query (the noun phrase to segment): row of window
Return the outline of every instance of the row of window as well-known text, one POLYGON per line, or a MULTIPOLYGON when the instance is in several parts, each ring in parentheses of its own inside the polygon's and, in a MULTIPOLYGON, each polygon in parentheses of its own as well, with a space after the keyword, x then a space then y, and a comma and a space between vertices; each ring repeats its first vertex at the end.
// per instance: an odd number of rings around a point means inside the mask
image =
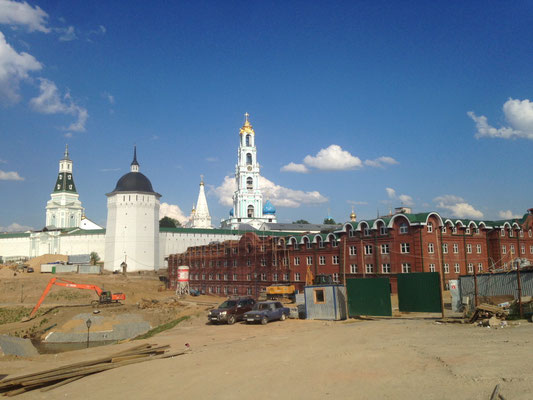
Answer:
MULTIPOLYGON (((400 243, 400 253, 405 254, 410 253, 410 243, 400 243)), ((390 244, 379 244, 381 254, 390 254, 390 244)), ((372 255, 374 246, 372 245, 364 245, 363 249, 365 255, 372 255)), ((349 256, 357 256, 357 246, 349 246, 349 256)), ((427 243, 428 254, 432 254, 435 252, 435 248, 434 243, 427 243)), ((448 244, 444 243, 442 246, 443 252, 444 254, 448 254, 448 244)), ((478 254, 482 254, 482 247, 481 243, 476 245, 476 250, 478 254)), ((459 245, 455 243, 453 245, 453 253, 459 253, 459 245)), ((471 255, 473 246, 471 244, 467 244, 467 253, 471 255)), ((525 254, 525 246, 522 246, 522 254, 525 254)), ((533 246, 530 246, 531 255, 533 253, 533 246)), ((514 252, 514 247, 512 244, 511 247, 514 252)), ((503 251, 505 255, 505 250, 503 250, 503 251)))
MULTIPOLYGON (((512 243, 509 247, 510 254, 515 254, 515 247, 512 243)), ((506 245, 502 245, 502 254, 507 254, 507 247, 506 245)), ((525 245, 521 245, 521 254, 526 254, 526 247, 525 245)), ((530 245, 530 254, 533 254, 533 245, 530 245)))
MULTIPOLYGON (((208 280, 220 280, 229 281, 229 274, 191 274, 190 277, 191 281, 196 281, 201 279, 205 281, 207 276, 208 280)), ((289 280, 289 273, 277 274, 279 273, 272 273, 272 281, 276 282, 280 280, 288 282, 289 280)), ((268 274, 264 273, 254 274, 255 278, 261 281, 268 281, 268 274)), ((298 282, 302 280, 302 275, 297 271, 294 275, 294 281, 298 282)), ((333 273, 333 280, 338 283, 339 280, 339 273, 333 273)), ((252 281, 252 274, 246 274, 246 281, 252 281)), ((238 278, 238 274, 232 274, 232 280, 237 282, 238 278)))

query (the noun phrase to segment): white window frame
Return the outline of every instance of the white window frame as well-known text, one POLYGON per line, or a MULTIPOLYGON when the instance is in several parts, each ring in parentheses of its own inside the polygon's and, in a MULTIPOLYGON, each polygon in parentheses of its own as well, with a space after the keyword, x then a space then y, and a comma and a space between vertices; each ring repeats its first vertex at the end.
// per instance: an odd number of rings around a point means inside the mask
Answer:
POLYGON ((459 247, 457 243, 454 243, 453 246, 453 252, 454 254, 458 254, 459 252, 459 247))
POLYGON ((403 263, 401 264, 402 268, 402 273, 411 273, 411 264, 409 263, 403 263))
POLYGON ((299 282, 301 278, 301 276, 299 272, 296 272, 294 275, 296 283, 297 282, 299 282))
POLYGON ((386 244, 381 244, 380 246, 381 250, 381 254, 390 254, 390 246, 387 242, 386 244))
POLYGON ((444 272, 445 274, 449 274, 449 265, 450 264, 446 263, 444 265, 444 272))
POLYGON ((458 274, 460 273, 460 264, 458 263, 454 263, 454 272, 458 274))
POLYGON ((429 266, 429 271, 431 272, 435 272, 436 270, 435 265, 434 263, 430 263, 429 266))
POLYGON ((409 254, 410 252, 410 243, 400 243, 400 250, 402 254, 409 254))
POLYGON ((368 263, 366 264, 365 265, 365 269, 366 273, 373 273, 373 264, 369 263, 368 263))
POLYGON ((355 246, 349 246, 349 255, 352 256, 356 256, 357 254, 357 247, 355 246))
POLYGON ((338 265, 339 263, 339 256, 337 255, 333 255, 332 258, 332 264, 334 265, 338 265))
POLYGON ((432 233, 433 231, 433 226, 432 222, 428 222, 427 227, 427 233, 432 233))
POLYGON ((442 247, 443 253, 444 254, 448 254, 448 245, 447 243, 443 243, 442 247))
POLYGON ((373 253, 373 246, 371 245, 365 245, 364 248, 364 254, 367 255, 372 255, 373 253))
POLYGON ((390 274, 391 272, 391 267, 390 263, 383 263, 382 266, 382 273, 386 274, 390 274))
POLYGON ((358 270, 357 265, 358 264, 350 264, 350 273, 352 274, 356 274, 358 270))
POLYGON ((432 243, 428 243, 428 252, 429 254, 433 254, 434 252, 434 244, 432 243))
POLYGON ((319 265, 325 265, 326 263, 326 257, 324 256, 319 256, 319 265))

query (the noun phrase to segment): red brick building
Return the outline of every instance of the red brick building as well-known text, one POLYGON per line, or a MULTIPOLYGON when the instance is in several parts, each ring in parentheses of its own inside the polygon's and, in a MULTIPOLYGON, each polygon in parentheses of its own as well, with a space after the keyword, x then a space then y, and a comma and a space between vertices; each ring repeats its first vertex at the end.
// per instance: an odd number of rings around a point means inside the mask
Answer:
POLYGON ((175 290, 177 282, 177 266, 184 265, 190 266, 190 286, 203 292, 224 295, 249 295, 256 296, 268 286, 277 283, 291 283, 302 291, 308 267, 314 275, 321 274, 332 275, 334 281, 341 283, 348 278, 371 276, 391 276, 392 290, 396 290, 395 274, 415 272, 441 272, 444 284, 460 275, 485 273, 511 269, 513 260, 520 259, 524 263, 533 262, 533 208, 521 218, 498 221, 485 221, 443 218, 436 212, 414 214, 402 212, 373 220, 352 221, 344 224, 340 230, 328 233, 271 236, 250 232, 243 235, 241 239, 188 248, 187 252, 168 256, 169 287, 175 290))

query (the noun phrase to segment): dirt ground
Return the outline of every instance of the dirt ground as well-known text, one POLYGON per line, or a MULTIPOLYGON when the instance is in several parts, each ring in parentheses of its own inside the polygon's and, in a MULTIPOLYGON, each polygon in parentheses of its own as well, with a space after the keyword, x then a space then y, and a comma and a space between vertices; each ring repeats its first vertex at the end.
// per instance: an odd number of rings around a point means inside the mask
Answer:
MULTIPOLYGON (((157 360, 131 365, 93 375, 45 393, 36 391, 21 395, 20 399, 81 399, 91 392, 91 398, 172 399, 178 397, 204 399, 248 399, 259 396, 286 399, 489 399, 496 384, 500 384, 504 399, 533 399, 530 348, 533 335, 533 324, 525 321, 515 322, 504 328, 484 328, 471 325, 437 323, 435 318, 415 314, 389 319, 350 320, 337 322, 294 320, 272 322, 265 326, 239 323, 231 326, 206 325, 206 309, 222 299, 205 296, 177 300, 171 291, 159 291, 160 283, 156 275, 108 275, 98 276, 64 275, 66 279, 81 283, 94 283, 114 292, 125 291, 127 299, 124 306, 110 309, 101 312, 134 312, 142 314, 154 325, 185 314, 192 317, 173 328, 149 339, 56 354, 45 354, 29 358, 9 356, 0 357, 0 374, 16 375, 40 371, 71 363, 99 358, 145 342, 171 346, 171 351, 183 350, 190 344, 188 354, 170 359, 157 360)), ((50 312, 30 322, 40 329, 50 324, 67 321, 73 315, 91 309, 87 304, 97 296, 88 291, 55 287, 43 305, 53 307, 50 312)), ((1 277, 0 283, 0 307, 10 307, 20 305, 33 306, 52 275, 35 273, 1 277)), ((0 334, 28 329, 27 323, 0 324, 0 334)))
MULTIPOLYGON (((434 320, 418 319, 395 319, 353 320, 334 322, 296 320, 272 322, 265 326, 239 323, 231 326, 206 325, 203 314, 148 340, 134 343, 170 344, 173 350, 182 350, 187 342, 192 347, 188 354, 170 359, 150 361, 123 367, 91 376, 45 393, 36 391, 21 395, 20 399, 47 399, 84 398, 83 393, 91 393, 92 398, 173 399, 178 397, 204 399, 249 399, 254 397, 292 399, 489 399, 496 384, 500 383, 502 395, 507 399, 533 399, 533 382, 531 378, 530 343, 533 333, 533 324, 525 322, 501 329, 487 328, 456 324, 437 324, 434 320)), ((0 371, 9 374, 18 374, 37 371, 69 363, 101 357, 134 345, 127 343, 53 355, 43 355, 30 359, 0 360, 0 371)))
POLYGON ((127 296, 121 307, 105 307, 101 308, 102 315, 107 314, 135 313, 140 315, 154 327, 158 325, 180 317, 198 312, 204 312, 206 307, 219 302, 219 298, 203 296, 206 305, 198 310, 196 305, 192 310, 188 303, 180 301, 172 291, 161 290, 164 286, 155 273, 147 274, 129 274, 125 276, 121 274, 86 275, 76 274, 64 274, 16 273, 10 268, 2 267, 0 273, 0 334, 7 334, 22 337, 39 337, 48 328, 52 326, 60 327, 76 314, 92 312, 91 301, 99 299, 94 291, 53 286, 48 295, 42 303, 38 316, 29 322, 2 323, 2 312, 9 310, 15 314, 23 312, 23 306, 27 313, 35 306, 51 278, 58 278, 82 284, 92 284, 115 293, 121 292, 127 296))

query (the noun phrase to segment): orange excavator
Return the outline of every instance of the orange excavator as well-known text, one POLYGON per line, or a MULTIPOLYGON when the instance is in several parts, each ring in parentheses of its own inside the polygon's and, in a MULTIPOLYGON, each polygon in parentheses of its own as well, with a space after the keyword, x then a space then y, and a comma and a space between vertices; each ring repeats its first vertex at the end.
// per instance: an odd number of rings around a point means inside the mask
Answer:
POLYGON ((51 289, 54 285, 59 286, 71 288, 93 290, 94 290, 100 299, 92 301, 93 305, 117 303, 121 300, 126 300, 125 294, 121 293, 115 293, 113 294, 109 291, 104 291, 99 287, 95 285, 89 284, 80 284, 76 283, 63 279, 54 277, 50 280, 48 284, 36 305, 33 309, 29 315, 26 320, 33 318, 39 308, 51 289))

